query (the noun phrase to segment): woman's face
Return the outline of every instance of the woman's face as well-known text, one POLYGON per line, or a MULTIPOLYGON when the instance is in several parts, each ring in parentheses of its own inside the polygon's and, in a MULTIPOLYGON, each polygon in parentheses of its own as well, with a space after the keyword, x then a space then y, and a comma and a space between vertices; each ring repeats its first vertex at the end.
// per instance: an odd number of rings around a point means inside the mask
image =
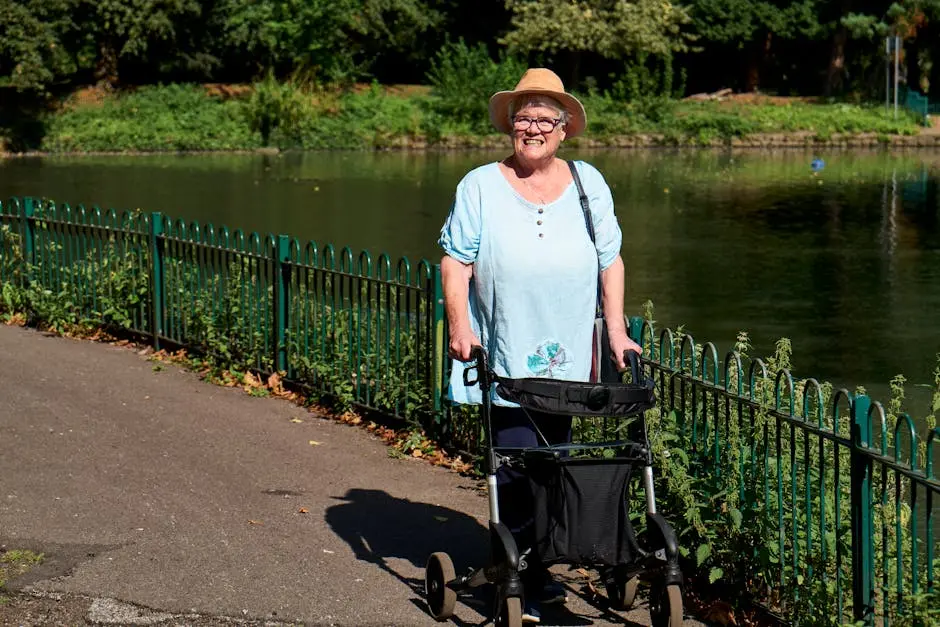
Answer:
POLYGON ((553 158, 565 136, 564 124, 557 122, 561 116, 558 111, 550 107, 537 105, 523 107, 513 115, 513 129, 512 133, 514 152, 517 157, 525 161, 538 161, 553 158), (547 119, 556 124, 552 130, 545 130, 548 126, 547 119))

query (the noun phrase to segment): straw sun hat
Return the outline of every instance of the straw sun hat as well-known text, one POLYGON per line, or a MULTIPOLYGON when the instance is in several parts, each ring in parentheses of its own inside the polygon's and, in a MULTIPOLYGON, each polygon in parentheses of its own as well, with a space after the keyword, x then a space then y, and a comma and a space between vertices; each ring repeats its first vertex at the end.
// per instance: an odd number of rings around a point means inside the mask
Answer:
POLYGON ((512 132, 512 128, 509 118, 509 107, 516 98, 522 95, 541 95, 551 97, 559 101, 567 112, 569 117, 566 127, 566 136, 570 138, 578 135, 583 132, 586 126, 586 114, 583 106, 579 100, 567 93, 561 80, 555 73, 548 69, 542 68, 533 68, 526 71, 516 86, 514 90, 498 92, 492 96, 489 102, 489 112, 491 121, 498 130, 507 134, 512 132))

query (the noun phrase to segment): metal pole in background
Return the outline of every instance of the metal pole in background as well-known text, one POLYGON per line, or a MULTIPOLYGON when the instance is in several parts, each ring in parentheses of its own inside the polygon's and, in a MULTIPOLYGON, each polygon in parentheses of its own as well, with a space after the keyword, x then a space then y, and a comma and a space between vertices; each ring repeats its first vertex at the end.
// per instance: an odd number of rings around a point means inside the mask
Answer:
POLYGON ((898 113, 898 88, 899 76, 898 72, 899 68, 900 38, 896 34, 894 44, 894 50, 895 54, 894 61, 894 114, 896 119, 898 113))
POLYGON ((885 37, 885 66, 886 76, 885 93, 886 113, 890 111, 890 92, 891 74, 890 51, 890 37, 885 37))

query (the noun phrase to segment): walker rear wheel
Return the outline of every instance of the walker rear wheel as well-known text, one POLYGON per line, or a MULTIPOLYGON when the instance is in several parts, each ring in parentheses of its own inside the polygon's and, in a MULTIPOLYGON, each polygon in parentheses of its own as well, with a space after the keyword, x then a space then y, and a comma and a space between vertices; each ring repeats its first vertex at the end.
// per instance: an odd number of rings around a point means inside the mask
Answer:
POLYGON ((628 610, 633 606, 639 585, 639 577, 635 576, 624 581, 624 577, 614 572, 605 582, 609 605, 614 609, 621 610, 628 610))
POLYGON ((456 578, 455 570, 451 559, 446 552, 435 552, 429 558, 426 566, 425 579, 425 593, 431 615, 438 621, 445 621, 452 617, 455 608, 457 593, 447 585, 456 578))
POLYGON ((681 590, 679 584, 671 584, 665 587, 660 584, 655 584, 650 595, 650 616, 653 627, 680 627, 683 623, 683 606, 681 590))
POLYGON ((522 627, 522 600, 518 597, 509 597, 504 600, 502 605, 499 609, 499 613, 495 621, 495 627, 522 627))

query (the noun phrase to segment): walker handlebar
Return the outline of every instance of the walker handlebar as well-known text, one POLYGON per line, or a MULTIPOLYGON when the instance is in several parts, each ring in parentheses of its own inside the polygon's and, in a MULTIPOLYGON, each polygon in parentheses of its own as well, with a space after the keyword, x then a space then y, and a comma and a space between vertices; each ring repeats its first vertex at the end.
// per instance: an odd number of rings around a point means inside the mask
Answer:
MULTIPOLYGON (((468 363, 475 362, 475 365, 469 365, 465 367, 463 374, 463 381, 465 386, 474 386, 479 382, 481 373, 487 373, 488 366, 486 353, 482 346, 476 345, 471 348, 470 359, 468 363), (471 373, 475 373, 476 377, 471 380, 471 373)), ((639 354, 633 350, 624 350, 624 362, 629 366, 634 384, 640 385, 642 380, 639 359, 639 354)))
POLYGON ((639 354, 633 350, 624 350, 624 363, 628 365, 631 372, 633 383, 639 385, 641 384, 641 373, 639 361, 639 354))
POLYGON ((487 367, 485 350, 479 345, 471 346, 470 358, 470 362, 476 362, 476 365, 469 365, 464 369, 463 376, 463 381, 465 386, 474 386, 480 381, 481 373, 485 375, 487 367), (476 372, 476 378, 472 380, 470 378, 472 372, 476 372))

